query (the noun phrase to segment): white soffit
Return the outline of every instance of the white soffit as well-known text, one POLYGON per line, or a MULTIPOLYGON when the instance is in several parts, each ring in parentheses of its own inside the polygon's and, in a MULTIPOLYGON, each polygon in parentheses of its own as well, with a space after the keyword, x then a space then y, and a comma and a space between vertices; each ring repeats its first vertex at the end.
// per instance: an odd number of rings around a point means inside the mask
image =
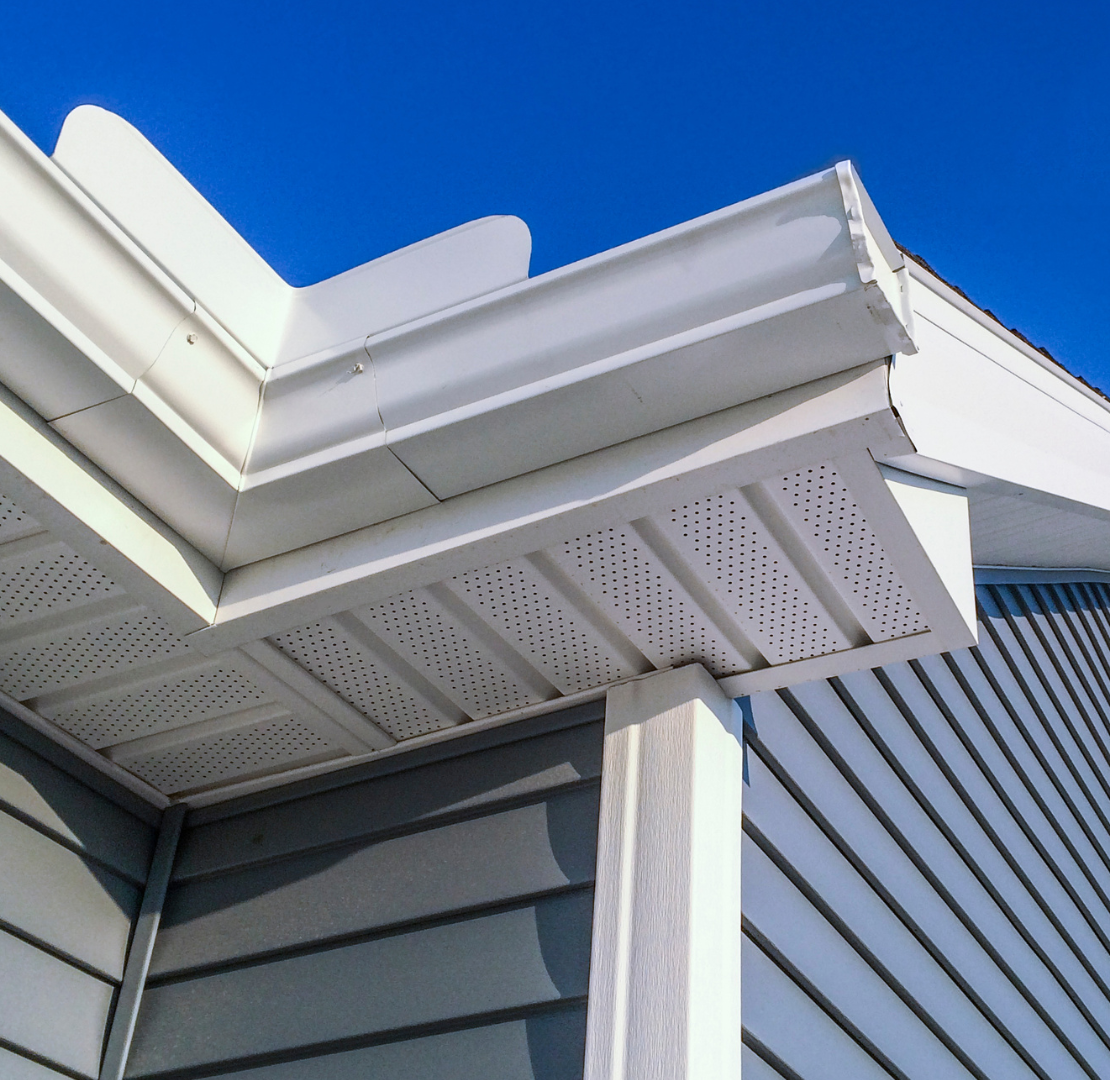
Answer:
POLYGON ((972 528, 974 563, 978 566, 1042 567, 1047 568, 1074 567, 1110 571, 1110 515, 1097 513, 1086 508, 1039 501, 1035 493, 1003 495, 977 488, 968 493, 972 528))
MULTIPOLYGON (((908 446, 883 404, 886 368, 881 364, 740 408, 741 412, 650 437, 624 458, 609 450, 607 484, 625 470, 625 491, 545 516, 541 509, 559 490, 537 486, 514 520, 491 519, 491 534, 453 536, 436 546, 429 525, 425 550, 394 560, 351 587, 306 593, 282 606, 264 602, 247 618, 186 638, 11 501, 0 504, 0 689, 34 715, 164 795, 205 801, 404 748, 455 732, 598 696, 610 685, 649 671, 701 662, 734 695, 965 645, 974 640, 959 582, 944 579, 947 555, 938 549, 937 513, 946 517, 939 538, 967 561, 966 510, 958 493, 942 490, 926 521, 918 511, 919 480, 880 473, 867 446, 892 454, 908 446)), ((366 535, 347 557, 373 552, 366 535)))
POLYGON ((1025 507, 1067 506, 1099 525, 1110 513, 1102 462, 1110 443, 1107 409, 957 303, 919 267, 913 281, 848 165, 538 278, 527 279, 527 231, 516 219, 485 219, 304 290, 289 289, 139 134, 111 114, 84 108, 71 116, 52 164, 6 121, 0 123, 0 172, 13 196, 0 209, 0 459, 0 647, 0 684, 12 708, 158 794, 206 801, 584 699, 645 672, 700 662, 733 696, 968 645, 975 640, 970 552, 1015 555, 1025 507), (1057 438, 1029 437, 1030 417, 1077 433, 1079 450, 1057 438))

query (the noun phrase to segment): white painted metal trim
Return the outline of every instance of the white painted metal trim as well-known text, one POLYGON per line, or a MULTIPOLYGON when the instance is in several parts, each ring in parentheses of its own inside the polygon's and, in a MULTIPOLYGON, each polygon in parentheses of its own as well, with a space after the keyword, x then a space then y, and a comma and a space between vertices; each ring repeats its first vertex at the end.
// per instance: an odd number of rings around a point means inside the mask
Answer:
POLYGON ((673 496, 676 480, 683 480, 683 499, 755 482, 777 473, 866 450, 894 455, 913 448, 888 408, 886 361, 879 361, 514 479, 399 518, 227 573, 215 623, 188 638, 205 651, 215 651, 447 578, 453 574, 541 550, 572 535, 627 522, 652 513, 673 496))
POLYGON ((51 161, 7 121, 0 123, 0 175, 13 194, 0 209, 0 258, 13 260, 10 319, 32 339, 53 334, 48 380, 35 385, 42 347, 13 350, 0 360, 0 372, 62 433, 221 568, 248 564, 517 475, 914 347, 907 327, 903 260, 848 163, 533 279, 526 277, 530 241, 525 224, 509 217, 482 219, 303 290, 289 288, 137 130, 103 109, 84 105, 69 116, 51 161), (341 476, 361 510, 354 517, 343 499, 321 504, 320 489, 341 476), (281 395, 261 394, 266 380, 286 384, 281 395), (365 370, 372 372, 353 392, 346 379, 365 370), (281 529, 284 517, 299 514, 297 529, 281 529), (262 495, 263 480, 285 485, 262 495))
POLYGON ((0 386, 0 480, 6 492, 47 528, 127 589, 130 594, 158 611, 178 632, 188 633, 214 621, 223 576, 212 563, 81 455, 26 406, 0 386))
POLYGON ((1053 500, 1066 509, 1069 502, 1079 510, 1110 510, 1110 483, 1104 463, 1110 459, 1110 403, 1083 390, 1080 383, 979 312, 979 318, 944 293, 939 283, 913 279, 911 294, 917 327, 917 355, 895 355, 889 379, 891 402, 916 450, 905 458, 883 457, 886 464, 967 487, 990 485, 991 490, 1053 500))
POLYGON ((1002 340, 1041 367, 1054 378, 1085 397, 1103 413, 1110 413, 1110 400, 1100 392, 1073 375, 1064 368, 978 307, 970 300, 920 264, 911 255, 905 258, 905 265, 911 280, 925 286, 959 311, 1002 340))
POLYGON ((100 1072, 100 1080, 123 1080, 141 1001, 186 812, 184 805, 172 805, 163 815, 139 912, 137 916, 116 1007, 113 1013, 100 1072))
POLYGON ((795 661, 723 678, 719 681, 723 692, 734 698, 868 669, 921 657, 960 647, 951 645, 941 636, 931 631, 892 640, 860 646, 841 652, 795 661))
POLYGON ((740 1076, 740 873, 743 771, 741 711, 699 664, 641 677, 611 689, 607 697, 604 756, 587 1030, 585 1080, 639 1080, 653 1076, 670 1080, 721 1080, 740 1076))

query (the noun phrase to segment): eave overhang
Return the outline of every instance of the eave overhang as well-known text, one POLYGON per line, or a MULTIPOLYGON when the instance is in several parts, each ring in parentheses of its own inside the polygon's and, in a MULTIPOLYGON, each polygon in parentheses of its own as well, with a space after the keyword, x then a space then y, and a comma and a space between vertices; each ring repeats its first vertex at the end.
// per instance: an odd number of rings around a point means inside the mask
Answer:
POLYGON ((82 107, 69 118, 52 162, 7 124, 0 134, 0 171, 12 196, 0 210, 0 484, 35 524, 0 551, 17 570, 83 558, 113 581, 110 601, 66 600, 66 613, 19 616, 0 636, 0 666, 24 673, 9 686, 17 704, 164 794, 203 801, 582 700, 648 670, 702 662, 734 696, 974 643, 972 547, 994 534, 975 524, 978 507, 1022 523, 1026 504, 1106 526, 1110 413, 898 252, 849 164, 532 280, 526 227, 513 217, 480 220, 307 289, 289 288, 135 130, 104 111, 82 107), (166 659, 118 658, 92 678, 84 661, 45 675, 32 658, 61 640, 121 640, 147 616, 167 624, 166 659), (199 717, 166 704, 217 676, 251 688, 199 717), (228 771, 227 741, 260 746, 256 764, 228 771), (1040 431, 1038 423, 1072 426, 1075 445, 1040 431), (96 726, 114 709, 132 720, 96 726))

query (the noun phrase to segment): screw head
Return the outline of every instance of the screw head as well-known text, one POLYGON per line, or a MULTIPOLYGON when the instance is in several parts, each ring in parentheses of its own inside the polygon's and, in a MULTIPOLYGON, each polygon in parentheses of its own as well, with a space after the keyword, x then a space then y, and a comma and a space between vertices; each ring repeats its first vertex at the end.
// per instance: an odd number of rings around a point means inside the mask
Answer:
POLYGON ((198 339, 197 333, 189 333, 186 337, 186 342, 191 345, 195 344, 198 339))
POLYGON ((350 374, 361 374, 364 370, 364 365, 361 363, 356 363, 350 371, 350 374))

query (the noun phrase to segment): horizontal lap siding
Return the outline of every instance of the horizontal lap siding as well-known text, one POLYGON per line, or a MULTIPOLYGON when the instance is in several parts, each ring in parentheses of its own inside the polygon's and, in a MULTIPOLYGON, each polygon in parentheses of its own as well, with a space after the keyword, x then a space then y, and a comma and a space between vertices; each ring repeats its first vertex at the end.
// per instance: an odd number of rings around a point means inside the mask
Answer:
POLYGON ((554 1080, 582 1075, 582 1049, 585 1039, 585 1005, 577 1004, 556 1011, 540 1013, 521 1019, 366 1046, 235 1071, 204 1074, 246 1080, 413 1080, 427 1077, 442 1080, 554 1080))
POLYGON ((187 822, 155 950, 127 1072, 134 1077, 167 1073, 264 1079, 334 1077, 569 1080, 582 1072, 602 741, 599 705, 501 734, 501 743, 466 752, 471 739, 461 738, 440 759, 250 808, 187 822))
POLYGON ((7 1080, 47 1080, 58 1075, 96 1077, 115 995, 123 970, 132 922, 138 908, 154 836, 154 827, 73 776, 58 760, 50 760, 12 737, 19 725, 5 717, 0 742, 0 1075, 7 1080))
POLYGON ((60 1075, 57 1071, 33 1060, 8 1050, 0 1048, 0 1075, 7 1080, 57 1080, 60 1075))
POLYGON ((1110 597, 1093 585, 981 586, 979 647, 752 698, 755 733, 748 738, 749 787, 745 793, 744 884, 744 1019, 746 1060, 754 1077, 865 1077, 1096 1078, 1110 1076, 1110 597))

